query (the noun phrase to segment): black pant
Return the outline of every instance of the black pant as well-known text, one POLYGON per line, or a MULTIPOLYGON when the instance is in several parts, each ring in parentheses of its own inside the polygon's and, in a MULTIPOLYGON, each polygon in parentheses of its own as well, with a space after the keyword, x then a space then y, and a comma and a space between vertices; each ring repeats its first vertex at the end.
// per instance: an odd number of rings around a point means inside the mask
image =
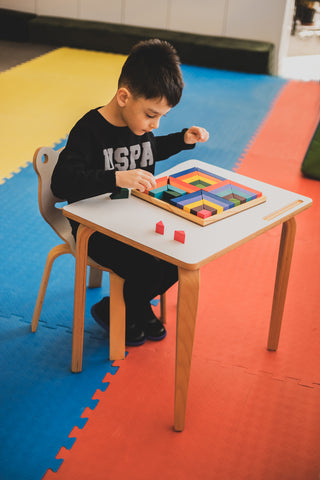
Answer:
POLYGON ((117 274, 125 279, 124 288, 124 298, 126 306, 126 319, 127 323, 132 323, 143 324, 146 320, 150 319, 154 316, 149 302, 155 297, 162 294, 178 280, 178 272, 177 267, 169 263, 154 257, 137 249, 102 234, 96 232, 89 238, 88 249, 88 255, 94 260, 107 268, 111 269, 117 274))

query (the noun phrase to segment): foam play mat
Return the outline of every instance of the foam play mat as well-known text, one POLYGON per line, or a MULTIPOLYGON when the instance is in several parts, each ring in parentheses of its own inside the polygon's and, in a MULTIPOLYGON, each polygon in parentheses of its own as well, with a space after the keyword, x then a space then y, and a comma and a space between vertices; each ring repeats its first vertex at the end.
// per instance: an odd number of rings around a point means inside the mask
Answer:
MULTIPOLYGON (((1 367, 0 478, 4 480, 136 479, 209 480, 272 480, 317 480, 320 472, 320 409, 319 308, 320 262, 318 253, 320 214, 319 182, 301 176, 300 166, 320 119, 320 85, 315 82, 286 81, 277 77, 229 72, 183 65, 185 88, 181 103, 162 119, 158 134, 166 134, 194 124, 204 126, 210 133, 210 140, 193 150, 192 157, 313 198, 314 205, 297 217, 297 234, 278 352, 267 352, 266 345, 280 233, 278 227, 218 259, 201 269, 201 288, 185 430, 178 434, 172 431, 174 386, 176 285, 169 291, 167 301, 167 338, 162 342, 148 342, 140 348, 129 348, 126 360, 114 364, 108 361, 108 338, 90 316, 90 307, 109 291, 108 277, 104 274, 102 288, 87 290, 83 371, 79 375, 70 373, 72 333, 74 259, 70 256, 59 257, 53 267, 37 332, 31 333, 30 324, 47 253, 60 241, 39 214, 37 196, 37 179, 31 164, 33 152, 40 145, 63 146, 74 122, 88 110, 104 103, 113 95, 124 56, 65 48, 61 48, 0 74, 1 124, 4 139, 0 146, 1 253, 0 310, 1 367)), ((186 151, 157 165, 157 174, 191 157, 186 151)), ((203 176, 186 183, 205 181, 203 176)), ((231 194, 240 196, 238 186, 231 194)))

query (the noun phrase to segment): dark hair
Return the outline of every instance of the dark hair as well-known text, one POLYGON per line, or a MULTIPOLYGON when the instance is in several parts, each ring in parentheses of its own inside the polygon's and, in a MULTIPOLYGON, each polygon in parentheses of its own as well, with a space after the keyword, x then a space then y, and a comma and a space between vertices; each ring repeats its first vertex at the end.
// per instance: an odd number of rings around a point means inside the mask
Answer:
POLYGON ((147 99, 154 98, 166 98, 169 106, 174 107, 180 100, 184 86, 180 66, 180 60, 174 47, 166 41, 162 41, 158 39, 153 39, 145 41, 141 41, 133 47, 129 55, 122 68, 118 83, 118 87, 127 86, 131 93, 137 97, 143 97, 147 99))

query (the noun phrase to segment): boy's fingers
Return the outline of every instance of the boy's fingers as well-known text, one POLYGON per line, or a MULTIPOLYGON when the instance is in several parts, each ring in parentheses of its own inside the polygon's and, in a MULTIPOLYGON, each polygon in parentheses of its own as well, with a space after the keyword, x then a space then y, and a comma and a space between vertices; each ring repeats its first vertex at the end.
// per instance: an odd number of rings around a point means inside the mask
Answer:
POLYGON ((199 128, 198 133, 199 142, 200 141, 206 141, 209 137, 209 133, 203 128, 199 128))
POLYGON ((188 139, 191 144, 193 141, 198 142, 204 142, 208 140, 209 136, 209 134, 206 129, 205 129, 201 127, 193 126, 186 132, 189 136, 189 140, 188 138, 187 141, 188 143, 188 139))
POLYGON ((142 191, 146 190, 145 189, 149 190, 157 186, 154 178, 152 174, 149 172, 142 170, 137 170, 138 175, 137 182, 137 186, 136 188, 142 191))

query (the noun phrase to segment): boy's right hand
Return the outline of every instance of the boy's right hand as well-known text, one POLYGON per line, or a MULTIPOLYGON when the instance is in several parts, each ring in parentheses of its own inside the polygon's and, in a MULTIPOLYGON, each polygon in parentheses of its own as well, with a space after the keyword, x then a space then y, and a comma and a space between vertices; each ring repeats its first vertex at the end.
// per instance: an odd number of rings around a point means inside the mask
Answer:
POLYGON ((116 186, 123 188, 131 188, 136 189, 142 192, 146 190, 151 190, 152 188, 156 188, 156 182, 153 175, 149 172, 141 169, 134 169, 136 170, 118 171, 115 172, 116 180, 116 186))

